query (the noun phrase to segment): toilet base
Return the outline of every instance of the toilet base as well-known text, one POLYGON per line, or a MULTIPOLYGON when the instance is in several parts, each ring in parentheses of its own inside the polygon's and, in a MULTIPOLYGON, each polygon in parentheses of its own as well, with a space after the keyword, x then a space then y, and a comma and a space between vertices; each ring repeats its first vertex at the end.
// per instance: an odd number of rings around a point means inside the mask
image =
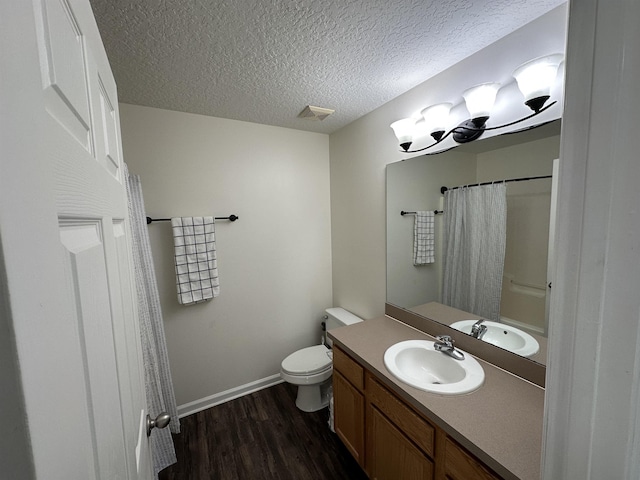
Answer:
POLYGON ((331 385, 331 379, 329 379, 320 384, 310 385, 298 385, 298 389, 296 401, 296 406, 302 411, 310 413, 320 410, 328 406, 330 394, 328 390, 331 385))

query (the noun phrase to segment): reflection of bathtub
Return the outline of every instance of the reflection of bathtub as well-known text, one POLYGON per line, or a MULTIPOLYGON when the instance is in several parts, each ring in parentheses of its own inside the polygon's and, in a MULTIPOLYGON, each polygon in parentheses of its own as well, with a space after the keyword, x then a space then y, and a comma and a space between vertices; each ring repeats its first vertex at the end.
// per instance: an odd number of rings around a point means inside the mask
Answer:
POLYGON ((503 276, 502 291, 500 310, 504 323, 509 324, 527 331, 538 333, 544 333, 545 329, 546 301, 546 289, 544 284, 540 285, 519 281, 506 272, 503 276))
POLYGON ((503 276, 503 286, 507 284, 510 291, 524 295, 528 295, 539 298, 544 298, 546 294, 546 289, 544 284, 541 285, 537 284, 527 283, 516 280, 514 276, 506 273, 503 276))
POLYGON ((500 318, 500 322, 509 325, 513 326, 531 334, 544 335, 544 329, 539 327, 532 326, 532 325, 515 320, 505 316, 501 315, 500 318))

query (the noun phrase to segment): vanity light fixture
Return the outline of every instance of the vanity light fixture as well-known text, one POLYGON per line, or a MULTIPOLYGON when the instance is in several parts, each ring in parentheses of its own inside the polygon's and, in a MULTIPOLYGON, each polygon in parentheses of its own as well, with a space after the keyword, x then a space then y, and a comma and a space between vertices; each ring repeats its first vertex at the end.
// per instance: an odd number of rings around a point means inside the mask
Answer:
POLYGON ((491 127, 486 126, 498 92, 501 87, 499 83, 484 83, 464 91, 463 96, 470 118, 466 120, 446 133, 447 118, 452 105, 448 103, 437 104, 426 108, 421 111, 426 128, 430 129, 430 134, 436 142, 423 148, 415 150, 409 150, 417 130, 416 118, 407 118, 394 122, 390 125, 399 141, 402 151, 409 153, 424 151, 444 141, 448 136, 452 135, 453 140, 458 143, 466 143, 476 140, 487 130, 501 129, 527 120, 541 113, 554 105, 555 101, 545 106, 550 97, 550 90, 557 74, 558 68, 563 59, 563 54, 553 54, 531 60, 520 66, 512 73, 527 105, 534 113, 509 123, 491 127))
POLYGON ((453 133, 453 139, 458 143, 467 143, 479 138, 482 134, 486 127, 486 122, 489 118, 499 89, 501 85, 498 83, 487 83, 478 85, 467 90, 462 94, 467 108, 470 114, 470 119, 465 121, 456 128, 453 133))
POLYGON ((416 119, 412 118, 406 118, 393 122, 390 126, 393 130, 399 142, 401 147, 407 152, 412 142, 413 137, 416 130, 416 119))
POLYGON ((550 92, 551 86, 557 74, 558 68, 563 59, 563 55, 559 54, 553 54, 532 60, 522 65, 515 70, 513 75, 517 82, 519 87, 525 98, 525 104, 536 112, 540 111, 544 104, 550 97, 550 92))
POLYGON ((441 103, 426 108, 420 111, 426 125, 431 127, 430 134, 436 141, 440 140, 446 131, 447 119, 451 109, 452 105, 451 103, 441 103))

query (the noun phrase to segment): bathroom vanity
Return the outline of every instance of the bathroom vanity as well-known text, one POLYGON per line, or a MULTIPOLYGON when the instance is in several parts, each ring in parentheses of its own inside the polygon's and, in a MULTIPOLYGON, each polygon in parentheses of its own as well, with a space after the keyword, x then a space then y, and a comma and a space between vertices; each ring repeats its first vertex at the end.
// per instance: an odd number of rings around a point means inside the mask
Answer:
POLYGON ((461 395, 444 396, 419 390, 396 379, 385 367, 383 357, 388 347, 405 340, 421 339, 434 340, 429 336, 387 315, 354 325, 332 330, 329 334, 334 342, 334 400, 335 430, 341 440, 371 478, 380 480, 415 479, 457 480, 478 479, 504 479, 539 480, 540 464, 544 389, 478 358, 485 373, 484 384, 476 391, 461 395))

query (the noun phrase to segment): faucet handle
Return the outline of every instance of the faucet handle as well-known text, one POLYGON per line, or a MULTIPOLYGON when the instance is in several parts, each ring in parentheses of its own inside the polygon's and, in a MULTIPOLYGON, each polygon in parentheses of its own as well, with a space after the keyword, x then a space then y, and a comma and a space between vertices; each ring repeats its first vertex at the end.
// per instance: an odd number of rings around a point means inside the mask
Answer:
POLYGON ((453 347, 454 341, 449 335, 440 335, 435 337, 437 340, 434 344, 434 348, 435 350, 446 354, 457 360, 464 360, 464 354, 458 350, 453 347))

